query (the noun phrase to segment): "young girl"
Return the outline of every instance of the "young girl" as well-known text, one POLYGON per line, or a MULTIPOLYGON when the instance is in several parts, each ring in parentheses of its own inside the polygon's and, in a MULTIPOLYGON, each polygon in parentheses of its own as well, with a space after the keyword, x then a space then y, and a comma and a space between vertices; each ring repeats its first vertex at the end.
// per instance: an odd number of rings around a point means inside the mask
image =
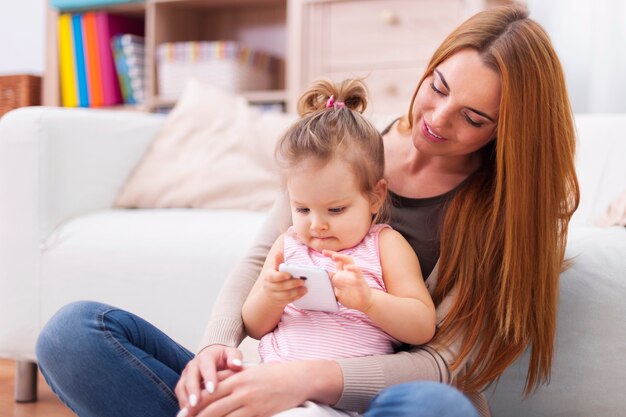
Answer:
POLYGON ((277 145, 277 157, 285 172, 286 187, 289 195, 293 225, 276 240, 269 253, 260 275, 242 309, 242 316, 246 331, 251 336, 261 340, 259 351, 263 362, 281 362, 300 359, 331 359, 391 353, 399 342, 415 345, 424 344, 432 338, 435 330, 435 309, 423 279, 416 254, 401 234, 382 222, 387 218, 386 207, 387 185, 384 179, 384 156, 382 136, 360 113, 366 108, 366 89, 360 81, 346 80, 337 87, 328 81, 318 81, 300 98, 298 110, 302 118, 286 133, 277 145), (337 314, 300 309, 291 304, 307 292, 303 281, 276 269, 284 257, 284 262, 318 266, 330 272, 332 284, 340 307, 337 314))

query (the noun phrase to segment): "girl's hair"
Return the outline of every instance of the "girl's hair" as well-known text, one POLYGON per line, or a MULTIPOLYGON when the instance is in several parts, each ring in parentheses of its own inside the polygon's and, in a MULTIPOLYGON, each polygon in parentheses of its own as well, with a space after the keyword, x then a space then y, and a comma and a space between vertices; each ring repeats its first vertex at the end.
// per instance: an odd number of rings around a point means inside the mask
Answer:
MULTIPOLYGON (((313 83, 310 88, 303 93, 298 102, 298 112, 302 118, 291 126, 279 141, 276 148, 277 161, 282 168, 288 170, 306 159, 313 158, 323 166, 335 158, 339 158, 347 163, 352 170, 362 193, 373 200, 376 186, 384 175, 384 153, 382 137, 378 131, 361 113, 367 108, 367 89, 361 80, 348 79, 336 85, 327 80, 319 80, 313 83)), ((373 222, 384 222, 388 220, 389 214, 387 197, 375 217, 373 222)))
MULTIPOLYGON (((471 356, 472 361, 455 383, 466 391, 479 390, 500 377, 504 370, 530 346, 530 359, 524 393, 528 394, 541 383, 549 380, 555 339, 559 276, 563 265, 568 223, 579 202, 579 190, 574 164, 575 130, 563 72, 558 58, 545 31, 529 17, 527 10, 518 6, 504 6, 478 13, 462 24, 448 36, 434 54, 417 89, 436 67, 456 52, 468 48, 478 51, 484 63, 500 75, 502 87, 496 139, 482 149, 483 163, 477 172, 473 173, 450 203, 445 214, 441 236, 439 277, 433 296, 436 305, 454 291, 454 303, 438 330, 434 342, 442 347, 460 335, 463 339, 453 370, 471 356)), ((403 119, 403 126, 411 126, 415 94, 407 115, 403 119)))

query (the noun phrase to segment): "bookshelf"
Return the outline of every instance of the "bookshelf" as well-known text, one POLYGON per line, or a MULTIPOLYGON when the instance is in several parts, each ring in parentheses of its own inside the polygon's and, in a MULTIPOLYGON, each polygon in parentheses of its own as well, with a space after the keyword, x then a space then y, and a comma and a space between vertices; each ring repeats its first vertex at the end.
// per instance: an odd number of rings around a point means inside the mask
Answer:
MULTIPOLYGON (((160 44, 168 42, 232 40, 241 42, 253 48, 268 52, 285 62, 287 46, 286 33, 287 0, 148 0, 144 3, 132 3, 87 9, 64 10, 63 12, 105 11, 118 15, 140 17, 145 20, 146 64, 146 99, 143 104, 129 107, 143 111, 154 111, 160 108, 173 106, 174 101, 161 97, 158 90, 157 48, 160 44)), ((46 68, 43 81, 43 105, 59 106, 61 102, 60 93, 57 25, 59 14, 58 10, 48 7, 47 26, 46 68)), ((257 91, 246 91, 242 93, 253 103, 281 103, 287 105, 288 95, 285 90, 285 72, 283 64, 278 70, 276 85, 271 90, 257 91)), ((128 109, 128 104, 114 107, 128 109)))

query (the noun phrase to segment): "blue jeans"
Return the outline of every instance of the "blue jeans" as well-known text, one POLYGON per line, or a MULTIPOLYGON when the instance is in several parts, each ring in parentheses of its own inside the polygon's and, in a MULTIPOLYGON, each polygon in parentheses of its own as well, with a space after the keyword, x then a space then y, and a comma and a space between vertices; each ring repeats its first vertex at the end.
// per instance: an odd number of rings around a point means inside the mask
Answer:
POLYGON ((455 388, 445 384, 429 381, 413 381, 392 386, 379 393, 372 401, 364 417, 478 417, 478 413, 468 398, 455 388))
MULTIPOLYGON (((175 416, 179 410, 177 400, 173 391, 182 371, 193 354, 146 321, 135 315, 104 304, 93 302, 75 302, 64 307, 52 317, 42 330, 37 342, 36 351, 38 362, 43 375, 53 391, 68 407, 81 417, 144 417, 175 416)), ((365 417, 393 416, 458 417, 473 417, 478 415, 469 401, 461 393, 446 385, 429 382, 412 382, 398 385, 384 390, 372 402, 365 417)))
POLYGON ((179 406, 173 390, 186 364, 193 358, 193 354, 175 342, 155 327, 137 316, 110 306, 93 302, 75 302, 64 307, 52 317, 42 330, 36 345, 36 354, 41 371, 52 390, 68 407, 81 417, 143 417, 176 416, 179 406))

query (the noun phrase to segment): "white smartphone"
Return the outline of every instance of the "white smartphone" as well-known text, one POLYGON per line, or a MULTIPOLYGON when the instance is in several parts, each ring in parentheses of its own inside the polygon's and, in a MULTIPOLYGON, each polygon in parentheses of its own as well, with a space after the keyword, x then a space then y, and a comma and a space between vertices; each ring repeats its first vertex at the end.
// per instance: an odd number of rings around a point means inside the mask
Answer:
POLYGON ((339 305, 335 296, 328 272, 322 268, 297 264, 283 263, 279 265, 279 271, 289 273, 295 278, 305 280, 305 285, 307 288, 307 293, 299 299, 293 302, 296 307, 302 309, 329 312, 335 312, 339 311, 339 305))

